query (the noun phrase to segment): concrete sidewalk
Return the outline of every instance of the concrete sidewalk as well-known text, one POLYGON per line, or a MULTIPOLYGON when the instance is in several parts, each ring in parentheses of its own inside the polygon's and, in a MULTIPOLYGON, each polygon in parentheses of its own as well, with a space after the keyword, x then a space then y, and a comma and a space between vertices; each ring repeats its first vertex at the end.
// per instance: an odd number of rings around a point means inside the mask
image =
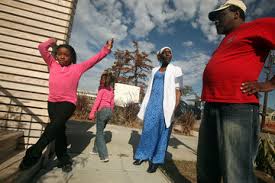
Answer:
MULTIPOLYGON (((57 183, 61 182, 80 183, 92 182, 113 183, 167 183, 171 180, 158 169, 156 173, 151 174, 147 173, 148 163, 144 163, 139 166, 135 166, 132 164, 133 160, 133 153, 139 141, 140 135, 140 130, 113 125, 107 125, 105 132, 105 137, 110 156, 110 160, 107 164, 100 161, 98 155, 91 155, 90 153, 94 143, 95 131, 95 124, 88 122, 72 122, 74 121, 68 123, 67 131, 68 137, 70 155, 73 157, 74 163, 72 172, 67 173, 63 173, 61 169, 56 167, 57 160, 51 162, 46 169, 41 170, 37 177, 34 180, 34 182, 45 183, 57 183)), ((171 158, 175 160, 180 160, 195 161, 196 155, 197 137, 190 137, 172 134, 171 137, 168 149, 168 158, 171 158)))

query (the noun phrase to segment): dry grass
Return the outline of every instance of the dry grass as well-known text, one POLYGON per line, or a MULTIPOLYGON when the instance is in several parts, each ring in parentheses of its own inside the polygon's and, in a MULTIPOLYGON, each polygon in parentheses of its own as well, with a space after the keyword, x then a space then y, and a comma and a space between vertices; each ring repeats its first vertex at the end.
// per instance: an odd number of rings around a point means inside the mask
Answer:
POLYGON ((271 176, 273 176, 274 181, 275 179, 275 146, 274 142, 268 134, 261 136, 258 152, 256 159, 256 163, 257 169, 258 170, 262 171, 271 176))
POLYGON ((125 127, 140 128, 142 127, 142 123, 137 119, 137 115, 139 111, 139 105, 134 103, 129 103, 124 107, 120 107, 116 106, 111 120, 110 123, 118 125, 127 126, 125 127))
POLYGON ((193 113, 191 112, 187 112, 182 114, 174 120, 176 121, 175 122, 173 131, 177 133, 189 136, 191 135, 191 131, 193 130, 194 125, 196 121, 196 119, 193 113))
POLYGON ((78 95, 78 101, 76 107, 76 109, 72 117, 71 118, 75 120, 88 120, 89 115, 91 108, 92 105, 95 99, 95 98, 87 96, 85 93, 81 95, 78 95))
MULTIPOLYGON (((134 103, 130 103, 123 107, 115 106, 112 118, 110 122, 110 123, 123 126, 138 128, 142 128, 142 124, 136 117, 139 110, 139 105, 134 103)), ((78 100, 75 112, 71 119, 76 120, 86 121, 90 119, 88 119, 91 108, 95 99, 94 97, 88 97, 85 93, 81 95, 78 95, 78 100)))
MULTIPOLYGON (((139 110, 140 109, 138 104, 133 103, 129 103, 124 107, 115 106, 114 112, 112 118, 110 122, 112 124, 124 126, 134 128, 142 128, 143 123, 137 117, 139 110)), ((85 121, 89 120, 88 118, 91 107, 95 99, 86 95, 85 94, 85 93, 81 95, 78 95, 78 101, 74 115, 72 117, 73 120, 80 120, 85 121)), ((186 135, 191 135, 191 131, 193 128, 195 121, 195 116, 190 112, 186 112, 181 115, 175 120, 175 124, 173 130, 174 134, 175 133, 186 135)))

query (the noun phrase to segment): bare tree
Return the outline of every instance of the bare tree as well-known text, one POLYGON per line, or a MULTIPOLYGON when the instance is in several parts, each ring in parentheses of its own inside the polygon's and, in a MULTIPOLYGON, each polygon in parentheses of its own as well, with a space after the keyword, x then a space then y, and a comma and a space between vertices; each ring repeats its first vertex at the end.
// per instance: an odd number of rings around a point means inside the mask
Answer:
POLYGON ((134 51, 124 50, 118 50, 114 53, 116 60, 111 68, 111 70, 115 73, 116 81, 116 82, 128 84, 137 86, 141 87, 143 91, 146 86, 146 80, 148 75, 153 67, 152 66, 152 61, 148 58, 149 54, 140 50, 139 46, 137 41, 133 41, 133 44, 135 49, 134 51))

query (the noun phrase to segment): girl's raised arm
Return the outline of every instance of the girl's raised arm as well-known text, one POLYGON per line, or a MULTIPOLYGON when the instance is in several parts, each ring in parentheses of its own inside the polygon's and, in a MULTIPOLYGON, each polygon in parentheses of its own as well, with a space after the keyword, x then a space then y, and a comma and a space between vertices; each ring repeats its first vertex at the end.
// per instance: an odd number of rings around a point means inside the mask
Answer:
POLYGON ((105 45, 100 51, 100 52, 96 54, 96 55, 85 61, 80 64, 79 63, 80 68, 80 72, 83 73, 92 67, 100 61, 110 53, 113 46, 113 39, 111 39, 107 41, 105 45))
POLYGON ((55 46, 57 41, 55 38, 49 38, 48 40, 39 44, 38 49, 42 57, 48 66, 50 66, 53 61, 55 60, 53 56, 52 56, 48 50, 51 47, 55 46))

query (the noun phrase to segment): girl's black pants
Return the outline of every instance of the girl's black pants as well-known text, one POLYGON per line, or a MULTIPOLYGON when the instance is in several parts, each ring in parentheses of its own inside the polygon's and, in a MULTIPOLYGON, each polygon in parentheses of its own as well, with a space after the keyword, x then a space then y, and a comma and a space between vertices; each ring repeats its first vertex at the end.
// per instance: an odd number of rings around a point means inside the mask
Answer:
POLYGON ((48 112, 50 120, 50 122, 46 127, 44 132, 41 136, 37 143, 32 146, 28 151, 29 151, 26 155, 26 156, 30 156, 30 158, 35 157, 37 158, 41 156, 42 152, 48 144, 54 140, 55 140, 55 152, 57 157, 60 162, 60 163, 65 164, 70 162, 70 158, 67 152, 67 138, 65 133, 66 129, 66 123, 68 119, 72 116, 74 112, 76 107, 73 103, 67 102, 48 102, 48 112))

